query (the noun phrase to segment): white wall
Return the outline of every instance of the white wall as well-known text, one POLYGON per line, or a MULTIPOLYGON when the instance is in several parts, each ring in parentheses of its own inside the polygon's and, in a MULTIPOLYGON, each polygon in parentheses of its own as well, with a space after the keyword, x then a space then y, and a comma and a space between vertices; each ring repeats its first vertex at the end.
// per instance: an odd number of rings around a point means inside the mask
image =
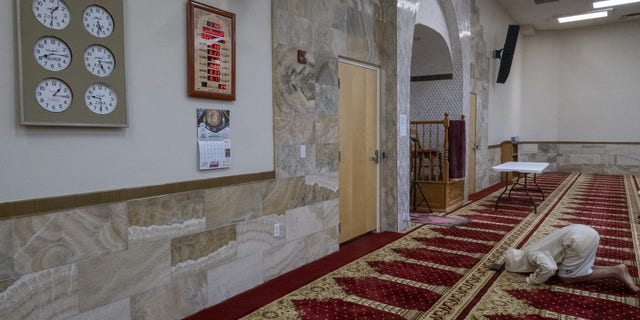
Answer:
POLYGON ((522 55, 522 35, 519 36, 510 72, 506 83, 502 84, 496 83, 500 60, 492 58, 493 50, 503 49, 509 24, 516 24, 503 7, 493 0, 477 0, 476 4, 480 11, 480 23, 483 27, 483 33, 487 48, 487 59, 489 59, 488 118, 488 145, 497 144, 514 136, 523 136, 520 132, 521 107, 522 55))
POLYGON ((636 20, 617 24, 559 31, 539 32, 534 37, 525 37, 523 96, 522 101, 523 111, 522 132, 523 139, 534 141, 584 141, 607 142, 629 142, 640 141, 640 132, 637 128, 640 117, 640 21, 636 20))
POLYGON ((236 101, 231 102, 186 97, 186 1, 166 0, 124 0, 125 19, 126 81, 129 128, 123 129, 45 127, 27 127, 19 124, 16 41, 15 28, 15 1, 3 0, 0 4, 0 76, 0 187, 0 202, 46 197, 210 178, 224 176, 270 171, 274 169, 272 113, 271 1, 233 0, 203 0, 202 2, 236 14, 236 101), (197 169, 197 149, 195 119, 196 108, 223 108, 231 110, 232 168, 202 172, 197 169))

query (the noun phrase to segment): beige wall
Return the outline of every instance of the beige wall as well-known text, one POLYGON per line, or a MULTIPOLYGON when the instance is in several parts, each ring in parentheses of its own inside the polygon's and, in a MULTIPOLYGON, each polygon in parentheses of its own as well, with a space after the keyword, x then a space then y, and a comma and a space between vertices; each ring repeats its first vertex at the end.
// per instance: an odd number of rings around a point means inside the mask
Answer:
MULTIPOLYGON (((211 0, 203 2, 236 13, 237 37, 236 57, 237 99, 233 102, 188 97, 186 85, 186 1, 165 0, 153 1, 124 1, 124 13, 127 102, 129 127, 122 129, 51 127, 27 127, 18 124, 19 114, 18 100, 15 0, 0 1, 0 85, 0 182, 0 203, 4 202, 152 185, 268 171, 274 170, 273 135, 254 132, 273 132, 270 2, 211 0), (230 169, 199 171, 197 165, 196 108, 231 109, 231 131, 232 163, 230 169)), ((82 53, 73 53, 73 63, 82 63, 82 53)), ((76 91, 75 96, 79 99, 83 96, 76 91)))

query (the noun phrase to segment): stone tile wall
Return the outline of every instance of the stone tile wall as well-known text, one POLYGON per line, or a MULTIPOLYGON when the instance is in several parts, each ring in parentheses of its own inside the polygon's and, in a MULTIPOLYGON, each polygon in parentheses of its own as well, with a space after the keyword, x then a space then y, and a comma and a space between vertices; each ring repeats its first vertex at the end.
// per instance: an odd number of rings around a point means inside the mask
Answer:
POLYGON ((523 143, 519 145, 518 152, 520 161, 541 161, 550 163, 549 170, 567 172, 575 172, 630 175, 636 175, 640 174, 640 144, 636 143, 631 144, 601 143, 523 143))
POLYGON ((263 283, 268 280, 338 250, 338 211, 337 186, 331 184, 334 180, 321 177, 309 176, 288 178, 135 200, 123 203, 83 208, 0 221, 0 319, 180 319, 263 283), (280 224, 280 235, 275 238, 273 231, 275 222, 280 224))
POLYGON ((398 16, 397 1, 387 0, 320 0, 273 0, 272 5, 273 54, 274 134, 277 178, 323 176, 327 179, 337 179, 333 183, 337 185, 338 152, 338 66, 340 57, 376 66, 380 69, 380 144, 385 156, 380 165, 381 197, 380 229, 396 231, 403 229, 398 222, 398 199, 408 203, 408 197, 399 197, 399 187, 409 183, 398 183, 399 150, 405 150, 398 147, 396 116, 402 103, 398 101, 397 67, 402 61, 397 55, 397 23, 398 16), (300 64, 297 60, 298 50, 306 51, 307 64, 300 64), (299 158, 300 145, 306 146, 306 158, 299 158))

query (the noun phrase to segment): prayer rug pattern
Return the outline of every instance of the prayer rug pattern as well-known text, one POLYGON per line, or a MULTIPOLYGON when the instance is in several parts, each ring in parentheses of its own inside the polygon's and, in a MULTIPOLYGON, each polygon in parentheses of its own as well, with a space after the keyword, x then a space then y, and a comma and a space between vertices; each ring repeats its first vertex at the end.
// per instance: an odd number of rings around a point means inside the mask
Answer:
POLYGON ((638 184, 635 177, 557 173, 545 173, 538 176, 538 183, 545 192, 545 200, 539 195, 538 214, 533 214, 531 205, 522 199, 522 195, 515 191, 509 201, 501 202, 499 210, 494 210, 495 199, 502 190, 497 191, 452 213, 453 216, 469 220, 467 224, 451 227, 425 224, 396 241, 323 277, 248 315, 244 319, 527 319, 638 319, 640 312, 639 295, 630 294, 624 285, 615 281, 604 280, 568 285, 562 284, 555 276, 543 285, 535 286, 511 281, 513 275, 504 271, 493 272, 488 267, 495 262, 501 263, 504 250, 509 247, 520 247, 545 235, 555 229, 573 223, 581 223, 593 226, 602 235, 595 265, 626 264, 637 282, 640 241, 638 234, 638 184))

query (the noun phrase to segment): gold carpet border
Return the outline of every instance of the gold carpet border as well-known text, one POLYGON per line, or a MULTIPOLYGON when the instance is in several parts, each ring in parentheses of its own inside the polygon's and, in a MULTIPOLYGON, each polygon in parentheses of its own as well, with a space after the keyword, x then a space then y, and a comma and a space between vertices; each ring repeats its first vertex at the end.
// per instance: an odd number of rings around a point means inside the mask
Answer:
MULTIPOLYGON (((631 223, 631 228, 633 244, 634 249, 640 249, 640 200, 637 188, 636 187, 637 176, 625 176, 625 189, 627 194, 627 198, 629 214, 629 220, 631 223)), ((640 274, 640 254, 635 254, 636 261, 635 262, 640 274)), ((640 301, 640 297, 636 299, 640 301)))

